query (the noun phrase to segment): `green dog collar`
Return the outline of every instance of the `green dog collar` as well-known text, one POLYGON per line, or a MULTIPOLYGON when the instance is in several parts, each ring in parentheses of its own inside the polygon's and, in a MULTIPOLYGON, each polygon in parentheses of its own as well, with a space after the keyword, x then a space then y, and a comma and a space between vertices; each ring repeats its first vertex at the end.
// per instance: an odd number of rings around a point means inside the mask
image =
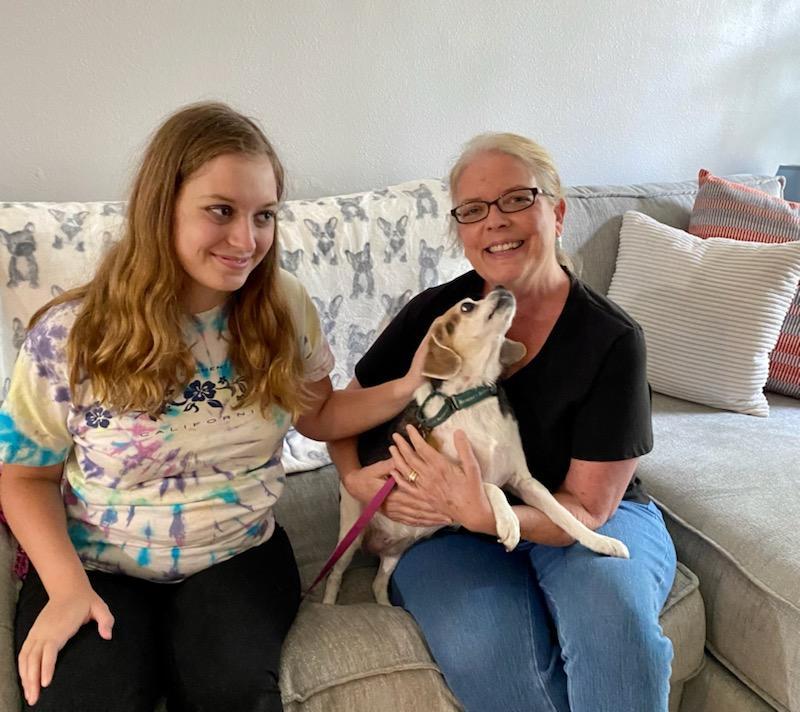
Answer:
POLYGON ((465 409, 487 398, 496 396, 498 392, 497 385, 483 385, 452 396, 446 395, 434 389, 417 409, 417 419, 420 425, 427 429, 431 429, 444 422, 457 411, 465 409), (426 418, 424 414, 424 408, 433 397, 441 397, 444 402, 440 410, 432 417, 426 418))

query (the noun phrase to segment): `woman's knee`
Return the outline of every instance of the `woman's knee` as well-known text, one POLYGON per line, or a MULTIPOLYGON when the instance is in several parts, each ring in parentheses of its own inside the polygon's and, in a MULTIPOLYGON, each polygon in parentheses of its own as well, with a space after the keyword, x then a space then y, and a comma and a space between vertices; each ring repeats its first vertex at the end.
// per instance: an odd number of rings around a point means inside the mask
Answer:
POLYGON ((526 554, 507 553, 497 544, 459 535, 431 541, 430 546, 418 545, 402 560, 392 579, 392 598, 415 618, 448 685, 468 712, 492 709, 525 710, 529 712, 567 710, 565 677, 558 661, 559 652, 541 593, 533 577, 526 554))
POLYGON ((672 660, 672 644, 664 635, 659 622, 659 608, 654 597, 641 597, 634 591, 621 589, 617 582, 609 582, 601 575, 591 590, 578 593, 568 605, 562 600, 552 605, 567 668, 568 675, 573 676, 580 670, 584 670, 591 679, 597 676, 613 677, 615 669, 625 670, 643 683, 647 679, 654 681, 668 679, 672 660))
MULTIPOLYGON (((116 618, 112 639, 101 639, 95 624, 83 625, 66 643, 57 656, 53 678, 48 687, 41 689, 39 700, 33 709, 44 712, 151 712, 161 692, 160 655, 161 641, 157 624, 156 606, 152 597, 156 584, 148 584, 122 576, 90 572, 89 577, 93 587, 109 605, 116 618)), ((47 595, 37 572, 31 568, 20 595, 15 622, 15 646, 17 655, 47 599, 47 595)))

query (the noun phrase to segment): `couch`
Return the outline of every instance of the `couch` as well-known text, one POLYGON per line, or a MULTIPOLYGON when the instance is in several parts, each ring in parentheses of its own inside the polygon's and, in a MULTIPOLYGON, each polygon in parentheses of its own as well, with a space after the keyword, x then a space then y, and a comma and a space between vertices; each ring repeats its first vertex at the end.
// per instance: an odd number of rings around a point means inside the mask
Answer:
MULTIPOLYGON (((800 510, 800 401, 768 394, 772 414, 765 419, 723 411, 654 393, 655 449, 641 461, 639 473, 664 512, 681 562, 660 622, 675 646, 669 710, 687 712, 745 712, 800 709, 800 510)), ((333 385, 344 387, 356 362, 389 319, 418 291, 459 274, 468 268, 448 227, 449 194, 440 180, 421 180, 359 194, 286 202, 279 212, 281 264, 301 279, 312 296, 337 359, 333 385)), ((321 604, 321 587, 305 600, 286 642, 280 673, 284 703, 288 712, 370 712, 383 709, 441 711, 458 709, 412 618, 401 609, 376 606, 370 591, 376 560, 359 553, 346 574, 337 607, 321 604)), ((6 248, 0 266, 0 381, 4 389, 30 313, 54 293, 90 278, 99 255, 118 236, 124 205, 116 202, 94 203, 0 203, 0 227, 6 248), (17 257, 13 276, 6 270, 12 258, 17 257)), ((622 213, 635 209, 669 225, 686 228, 697 188, 696 181, 609 187, 568 188, 564 244, 584 280, 605 294, 614 272, 622 213)), ((311 582, 336 543, 338 527, 338 479, 323 446, 290 432, 283 451, 288 483, 276 513, 292 540, 304 587, 311 582)), ((19 709, 12 645, 13 613, 18 584, 10 569, 16 546, 6 531, 0 531, 0 710, 19 709)), ((771 177, 739 176, 735 179, 778 196, 783 185, 771 177)))

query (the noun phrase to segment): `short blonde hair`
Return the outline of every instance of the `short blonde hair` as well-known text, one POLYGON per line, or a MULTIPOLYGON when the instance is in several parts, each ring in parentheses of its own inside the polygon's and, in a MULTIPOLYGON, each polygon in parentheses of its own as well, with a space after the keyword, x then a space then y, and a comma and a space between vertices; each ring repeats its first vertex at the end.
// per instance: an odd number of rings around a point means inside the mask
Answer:
MULTIPOLYGON (((547 150, 535 142, 523 136, 512 133, 490 133, 477 135, 465 144, 461 154, 452 168, 449 175, 450 192, 455 205, 457 184, 463 172, 478 154, 497 152, 506 154, 518 159, 529 169, 536 180, 537 186, 547 193, 555 203, 564 198, 563 186, 554 162, 547 150)), ((556 250, 556 257, 559 263, 573 271, 573 264, 571 259, 557 243, 556 250)))
POLYGON ((511 133, 484 133, 473 138, 465 145, 460 156, 451 170, 449 178, 451 195, 455 195, 455 189, 463 171, 478 154, 489 152, 500 152, 517 158, 530 170, 536 179, 538 187, 553 196, 553 200, 557 201, 563 197, 563 190, 560 177, 551 156, 542 146, 523 136, 511 133))

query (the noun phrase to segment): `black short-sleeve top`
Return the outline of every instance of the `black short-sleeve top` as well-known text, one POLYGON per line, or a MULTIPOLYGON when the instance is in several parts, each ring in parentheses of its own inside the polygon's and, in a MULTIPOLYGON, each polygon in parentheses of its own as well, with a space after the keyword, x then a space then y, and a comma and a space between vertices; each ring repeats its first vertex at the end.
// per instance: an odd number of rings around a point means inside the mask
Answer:
MULTIPOLYGON (((570 290, 563 309, 541 350, 527 365, 501 382, 518 422, 527 463, 531 473, 551 491, 556 491, 565 479, 572 458, 591 461, 615 461, 641 456, 652 450, 651 395, 646 376, 646 356, 644 336, 640 326, 618 306, 569 273, 570 290)), ((483 279, 473 270, 445 284, 427 290, 413 299, 392 321, 356 366, 356 378, 366 388, 405 375, 415 352, 434 319, 463 298, 481 299, 484 287, 483 279)), ((637 477, 632 480, 624 498, 649 501, 637 477)), ((386 424, 361 435, 370 442, 386 438, 386 424)))

